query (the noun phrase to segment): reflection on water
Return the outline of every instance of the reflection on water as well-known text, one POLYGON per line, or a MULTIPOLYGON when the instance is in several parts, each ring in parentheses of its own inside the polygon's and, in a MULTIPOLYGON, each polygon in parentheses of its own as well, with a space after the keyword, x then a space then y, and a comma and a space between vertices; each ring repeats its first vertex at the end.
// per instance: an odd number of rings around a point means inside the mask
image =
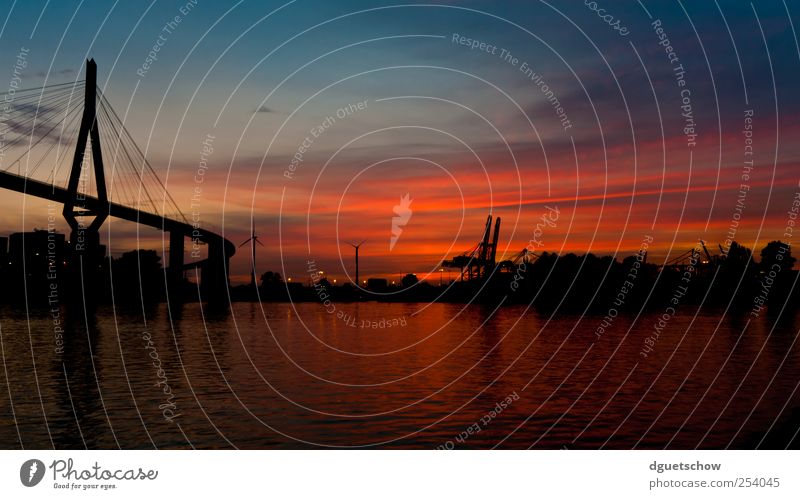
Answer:
POLYGON ((72 310, 60 314, 66 343, 58 349, 53 316, 48 310, 25 312, 1 310, 3 368, 0 373, 0 440, 5 448, 230 448, 291 448, 311 446, 380 446, 421 448, 529 448, 643 448, 796 447, 800 416, 800 364, 794 316, 777 322, 765 316, 748 322, 748 317, 681 310, 658 332, 656 315, 617 318, 601 335, 595 334, 603 317, 551 316, 517 307, 494 308, 448 304, 338 304, 332 312, 318 304, 236 303, 229 312, 210 313, 191 303, 170 315, 164 306, 150 310, 100 309, 95 315, 72 310))

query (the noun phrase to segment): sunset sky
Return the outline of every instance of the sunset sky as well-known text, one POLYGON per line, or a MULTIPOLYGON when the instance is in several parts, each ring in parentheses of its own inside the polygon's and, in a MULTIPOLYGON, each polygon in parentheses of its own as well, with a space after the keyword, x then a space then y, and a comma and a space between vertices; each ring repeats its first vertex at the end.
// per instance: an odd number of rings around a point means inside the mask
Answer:
MULTIPOLYGON (((482 1, 420 2, 412 6, 395 1, 214 2, 181 0, 160 2, 15 2, 0 31, 0 91, 6 91, 20 49, 30 50, 21 87, 33 87, 83 79, 84 59, 92 57, 98 62, 100 86, 188 219, 196 211, 205 227, 220 231, 237 245, 249 237, 251 219, 266 248, 258 247, 257 268, 306 280, 306 259, 343 282, 354 269, 349 242, 367 241, 360 252, 362 277, 435 273, 441 260, 468 250, 480 239, 487 214, 503 217, 498 254, 513 255, 528 245, 539 218, 550 208, 559 208, 558 221, 543 231, 539 251, 609 254, 622 258, 637 251, 644 237, 653 236, 649 261, 657 263, 681 253, 703 238, 716 248, 734 227, 736 240, 758 250, 772 239, 783 239, 795 193, 799 192, 800 50, 790 23, 800 22, 800 7, 782 2, 599 1, 605 20, 585 2, 482 1), (391 252, 393 207, 409 193, 412 215, 391 252), (205 140, 213 145, 201 183, 195 179, 205 140), (752 157, 743 130, 752 125, 752 157), (696 142, 683 130, 693 119, 696 142), (154 44, 159 47, 156 60, 146 63, 154 44), (200 202, 191 203, 194 188, 201 188, 200 202), (742 175, 750 159, 754 165, 746 178, 742 175), (479 42, 474 50, 461 37, 479 42), (303 155, 289 171, 296 153, 303 155)), ((0 235, 47 225, 47 203, 6 191, 1 195, 0 235)), ((163 249, 161 233, 110 219, 104 229, 113 255, 139 247, 163 249)), ((242 247, 232 261, 232 280, 246 282, 251 263, 249 250, 242 247)))

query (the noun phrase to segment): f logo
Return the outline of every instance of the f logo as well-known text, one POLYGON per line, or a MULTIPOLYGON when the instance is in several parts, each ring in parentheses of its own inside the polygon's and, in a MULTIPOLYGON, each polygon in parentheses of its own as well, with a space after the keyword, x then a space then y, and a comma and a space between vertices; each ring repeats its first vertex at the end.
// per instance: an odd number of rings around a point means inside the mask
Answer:
POLYGON ((393 212, 397 215, 392 218, 392 228, 389 249, 392 251, 398 240, 403 230, 402 229, 409 221, 413 212, 410 207, 413 200, 411 199, 408 193, 401 197, 399 205, 395 205, 393 208, 393 212))
POLYGON ((33 487, 40 483, 45 473, 45 466, 43 462, 37 459, 30 459, 22 464, 20 471, 20 479, 23 485, 27 487, 33 487))

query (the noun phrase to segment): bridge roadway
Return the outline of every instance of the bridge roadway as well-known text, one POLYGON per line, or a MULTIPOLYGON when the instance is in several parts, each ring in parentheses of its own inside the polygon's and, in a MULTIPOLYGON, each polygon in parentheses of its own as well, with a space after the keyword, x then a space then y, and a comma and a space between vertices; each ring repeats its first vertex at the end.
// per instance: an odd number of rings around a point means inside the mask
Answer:
MULTIPOLYGON (((115 203, 109 202, 107 206, 110 216, 130 221, 169 232, 171 236, 177 233, 209 245, 209 254, 218 257, 224 255, 227 267, 227 259, 235 254, 236 248, 234 244, 220 235, 202 228, 196 228, 189 223, 172 219, 115 203), (212 250, 221 247, 225 249, 222 255, 212 250)), ((0 171, 0 187, 40 198, 58 202, 62 204, 67 200, 69 195, 66 189, 54 185, 7 172, 0 171)), ((83 202, 84 208, 95 213, 105 208, 96 197, 86 196, 83 202)), ((188 268, 201 266, 207 261, 205 260, 182 266, 188 268)), ((171 241, 175 241, 175 237, 171 237, 171 241)), ((219 264, 223 262, 209 262, 219 264)))

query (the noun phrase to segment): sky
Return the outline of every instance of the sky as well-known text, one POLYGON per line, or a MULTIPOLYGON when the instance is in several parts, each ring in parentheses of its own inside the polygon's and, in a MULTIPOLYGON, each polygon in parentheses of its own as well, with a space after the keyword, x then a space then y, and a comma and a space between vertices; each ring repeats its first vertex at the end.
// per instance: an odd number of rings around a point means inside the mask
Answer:
MULTIPOLYGON (((498 255, 509 258, 523 249, 626 257, 651 237, 649 261, 659 263, 686 251, 703 238, 712 249, 733 239, 758 250, 774 238, 792 242, 787 230, 800 179, 798 149, 800 54, 794 26, 800 19, 800 8, 782 0, 753 2, 621 1, 578 2, 490 1, 417 2, 377 1, 210 2, 206 1, 4 1, 0 33, 0 92, 11 82, 17 55, 24 49, 28 55, 20 86, 26 88, 82 80, 86 57, 98 62, 99 85, 184 215, 240 244, 254 227, 265 247, 257 247, 256 269, 306 279, 309 260, 343 283, 354 274, 352 243, 362 241, 360 272, 365 277, 437 274, 440 262, 471 249, 481 237, 487 214, 502 218, 498 255), (410 215, 400 219, 394 209, 408 193, 410 215), (536 232, 542 216, 556 210, 557 220, 536 232)), ((3 191, 0 234, 47 226, 47 202, 3 191)), ((137 248, 168 249, 162 233, 109 218, 102 234, 113 256, 137 248)), ((230 262, 233 282, 246 282, 252 263, 247 244, 230 262)))

